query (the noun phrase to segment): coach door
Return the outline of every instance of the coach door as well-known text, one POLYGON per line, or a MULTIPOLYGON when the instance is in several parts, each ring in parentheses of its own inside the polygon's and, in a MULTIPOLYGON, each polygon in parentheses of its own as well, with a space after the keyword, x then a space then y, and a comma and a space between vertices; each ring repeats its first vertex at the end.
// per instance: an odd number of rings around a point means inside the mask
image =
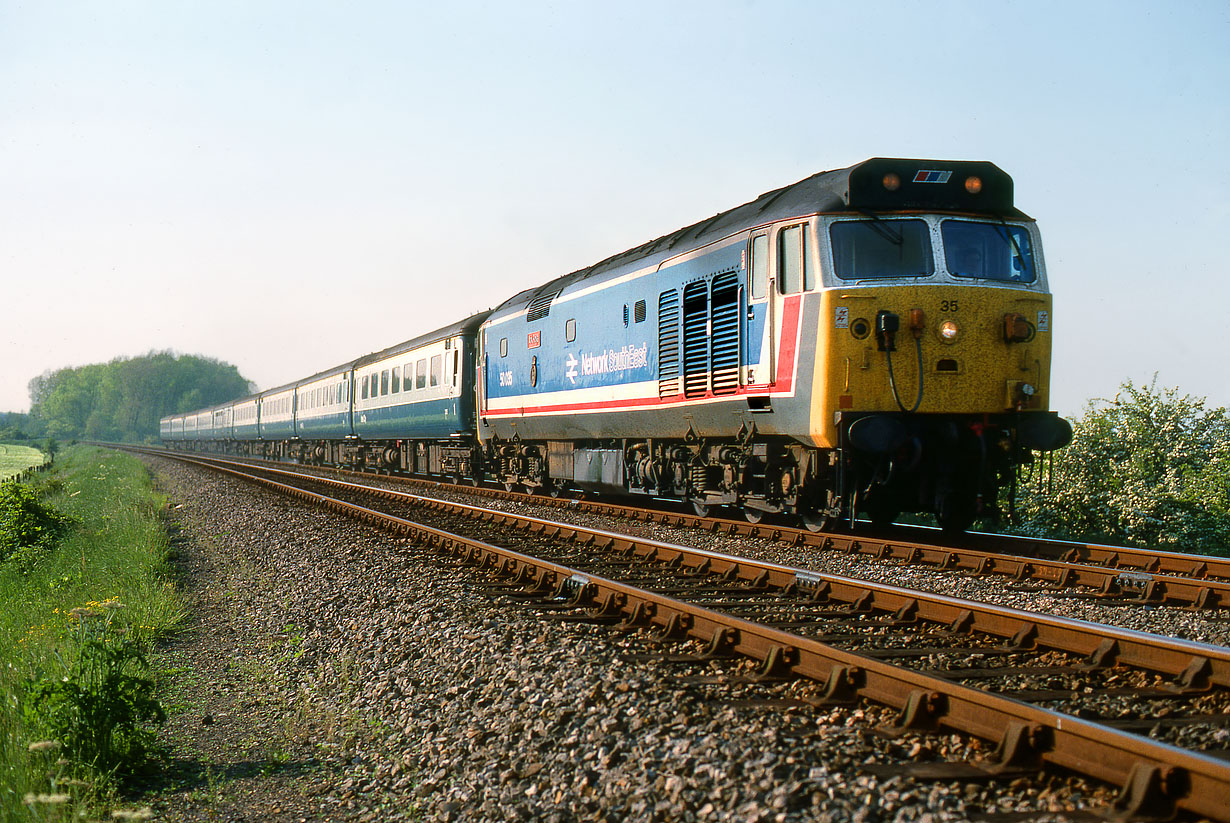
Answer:
POLYGON ((767 387, 772 385, 776 371, 775 366, 776 344, 774 330, 775 302, 772 298, 774 280, 770 267, 770 236, 768 230, 752 235, 749 245, 746 292, 748 305, 747 311, 743 313, 743 363, 747 365, 745 382, 748 387, 767 387))

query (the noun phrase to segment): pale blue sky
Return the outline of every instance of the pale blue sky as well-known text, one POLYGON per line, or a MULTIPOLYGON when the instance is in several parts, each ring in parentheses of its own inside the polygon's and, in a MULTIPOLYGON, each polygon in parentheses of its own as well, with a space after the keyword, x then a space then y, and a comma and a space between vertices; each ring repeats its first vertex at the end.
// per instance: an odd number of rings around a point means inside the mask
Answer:
POLYGON ((535 285, 819 171, 882 156, 993 160, 1015 178, 1017 205, 1040 222, 1054 297, 1055 406, 1078 413, 1087 398, 1112 395, 1123 379, 1151 380, 1228 406, 1230 386, 1224 352, 1230 288, 1223 248, 1230 216, 1230 2, 642 2, 594 3, 225 2, 0 0, 0 410, 26 410, 28 380, 44 370, 167 349, 225 359, 264 389, 427 331, 535 285))

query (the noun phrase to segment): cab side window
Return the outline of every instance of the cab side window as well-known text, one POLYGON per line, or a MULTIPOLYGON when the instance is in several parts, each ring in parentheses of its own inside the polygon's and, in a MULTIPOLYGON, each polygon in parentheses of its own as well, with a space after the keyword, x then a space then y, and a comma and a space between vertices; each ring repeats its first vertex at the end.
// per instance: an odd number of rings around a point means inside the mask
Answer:
POLYGON ((813 275, 807 263, 808 258, 807 235, 802 224, 784 229, 779 233, 778 260, 778 281, 779 291, 784 294, 796 293, 814 288, 813 275))
POLYGON ((752 239, 751 260, 751 298, 760 299, 766 297, 768 290, 769 246, 767 235, 758 235, 752 239))

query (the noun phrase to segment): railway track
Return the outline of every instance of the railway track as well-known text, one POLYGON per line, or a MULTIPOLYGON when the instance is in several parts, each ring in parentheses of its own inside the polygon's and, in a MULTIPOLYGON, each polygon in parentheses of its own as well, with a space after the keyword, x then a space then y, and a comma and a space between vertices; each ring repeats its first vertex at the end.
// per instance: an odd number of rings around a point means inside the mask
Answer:
POLYGON ((895 731, 935 728, 960 731, 993 742, 997 754, 982 763, 929 764, 917 770, 955 777, 1027 771, 1047 762, 1120 786, 1119 812, 1135 815, 1182 812, 1230 820, 1230 766, 1202 751, 1200 729, 1224 726, 1230 701, 1230 650, 858 581, 646 540, 317 477, 304 478, 282 469, 220 469, 410 536, 504 576, 517 595, 542 610, 574 612, 577 618, 631 627, 656 627, 664 637, 703 642, 706 651, 695 659, 739 654, 757 662, 759 679, 802 678, 815 684, 815 704, 867 699, 896 710, 895 731), (1153 705, 1144 726, 1184 747, 1129 733, 1142 725, 1139 717, 1113 717, 1117 700, 1119 706, 1153 705), (456 533, 466 526, 484 533, 484 540, 456 533))
MULTIPOLYGON (((693 528, 723 536, 770 540, 806 548, 874 558, 883 561, 1001 578, 1016 585, 1032 584, 1053 591, 1067 590, 1104 601, 1147 606, 1167 605, 1206 610, 1230 609, 1230 558, 1047 540, 1009 535, 974 533, 937 545, 935 529, 900 527, 868 534, 820 533, 769 522, 756 523, 594 500, 533 496, 534 504, 667 526, 693 528)), ((312 471, 385 481, 400 485, 452 488, 461 493, 500 499, 526 499, 525 494, 486 487, 462 486, 395 475, 377 475, 340 469, 311 467, 312 471)), ((284 465, 258 460, 229 458, 223 460, 244 465, 284 465)), ((167 454, 164 450, 152 450, 148 453, 167 454)))

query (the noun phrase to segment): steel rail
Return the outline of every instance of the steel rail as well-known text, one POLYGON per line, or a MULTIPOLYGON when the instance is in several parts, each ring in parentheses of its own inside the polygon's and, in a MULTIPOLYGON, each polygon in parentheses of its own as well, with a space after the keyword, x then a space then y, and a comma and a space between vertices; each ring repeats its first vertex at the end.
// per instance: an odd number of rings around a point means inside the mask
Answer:
MULTIPOLYGON (((561 537, 614 552, 630 552, 734 577, 759 587, 784 590, 793 586, 809 591, 814 598, 841 601, 865 612, 880 612, 941 625, 952 630, 996 636, 1021 649, 1048 648, 1081 656, 1106 667, 1115 663, 1156 672, 1176 679, 1176 685, 1187 690, 1214 685, 1230 688, 1230 649, 973 601, 740 557, 616 533, 559 523, 535 517, 442 500, 268 466, 248 466, 271 475, 306 479, 330 487, 434 508, 468 513, 477 518, 561 537)), ((245 465, 223 459, 198 457, 192 460, 220 466, 245 465)))
MULTIPOLYGON (((1089 588, 1098 596, 1151 605, 1174 605, 1199 609, 1230 609, 1230 558, 1077 543, 973 532, 956 539, 961 545, 945 545, 894 537, 812 532, 782 525, 748 522, 628 506, 606 502, 533 496, 537 504, 629 518, 641 522, 702 529, 712 533, 772 540, 789 544, 973 574, 1001 576, 1016 583, 1031 581, 1057 588, 1089 588)), ((519 496, 488 488, 464 487, 467 493, 515 499, 519 496)), ((376 475, 390 480, 450 486, 447 482, 390 475, 376 475)), ((372 473, 329 467, 311 467, 356 477, 372 477, 372 473)), ((254 465, 211 455, 203 458, 241 465, 254 465)), ((177 452, 149 449, 147 453, 169 455, 177 452)), ((909 528, 916 533, 931 533, 929 529, 909 528)))
POLYGON ((977 532, 966 534, 963 539, 971 545, 989 551, 1014 553, 1026 556, 1118 568, 1134 572, 1230 582, 1230 558, 1188 553, 1150 550, 1099 544, 977 532))
MULTIPOLYGON (((743 654, 779 671, 825 684, 825 694, 834 700, 859 696, 898 710, 898 729, 951 729, 998 743, 996 753, 984 766, 986 773, 1050 763, 1121 787, 1116 806, 1128 813, 1168 814, 1178 809, 1219 820, 1230 820, 1230 765, 1220 760, 1071 716, 905 669, 813 640, 547 561, 238 470, 205 463, 211 468, 377 525, 442 551, 502 572, 528 587, 562 596, 570 594, 574 606, 590 606, 606 616, 623 616, 628 625, 653 626, 670 635, 707 642, 712 652, 743 654)), ((696 549, 712 559, 726 556, 696 549)), ((576 527, 553 523, 565 532, 576 527)))
POLYGON ((472 517, 615 552, 631 553, 739 579, 762 589, 804 589, 817 599, 837 600, 865 611, 892 614, 903 620, 922 620, 959 632, 978 632, 1005 639, 1018 649, 1047 648, 1079 655, 1099 665, 1121 664, 1173 676, 1182 688, 1203 688, 1211 684, 1230 689, 1230 649, 1120 628, 825 573, 607 531, 554 522, 529 515, 513 513, 269 467, 259 467, 259 471, 278 476, 305 479, 335 488, 442 510, 466 513, 472 517))

